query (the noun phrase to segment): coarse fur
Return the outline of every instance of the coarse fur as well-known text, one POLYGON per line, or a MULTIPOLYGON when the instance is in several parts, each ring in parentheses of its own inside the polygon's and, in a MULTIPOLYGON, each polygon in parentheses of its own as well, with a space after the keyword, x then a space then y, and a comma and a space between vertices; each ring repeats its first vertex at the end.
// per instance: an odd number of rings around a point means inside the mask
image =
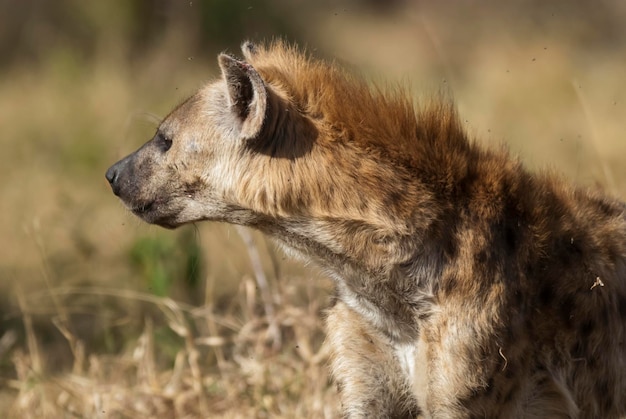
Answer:
POLYGON ((243 43, 244 61, 222 53, 218 60, 223 76, 207 85, 165 117, 152 141, 110 168, 106 175, 115 193, 133 212, 148 222, 170 228, 204 219, 251 226, 273 236, 295 255, 317 261, 336 279, 336 302, 328 312, 327 327, 332 373, 341 393, 344 415, 351 418, 419 417, 434 418, 626 418, 626 224, 624 204, 597 191, 573 187, 551 173, 532 174, 504 151, 485 150, 467 138, 450 103, 440 99, 418 110, 406 93, 373 88, 335 65, 314 59, 281 41, 262 46, 243 43))

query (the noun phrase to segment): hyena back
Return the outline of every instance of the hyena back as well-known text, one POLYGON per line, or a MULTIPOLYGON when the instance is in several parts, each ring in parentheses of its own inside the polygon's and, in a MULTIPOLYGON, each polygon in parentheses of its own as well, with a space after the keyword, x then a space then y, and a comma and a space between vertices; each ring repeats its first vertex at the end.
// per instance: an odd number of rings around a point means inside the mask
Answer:
POLYGON ((151 141, 110 168, 106 175, 114 191, 131 211, 148 222, 169 228, 206 219, 254 227, 274 237, 294 254, 319 262, 336 280, 336 302, 327 317, 328 341, 332 348, 331 370, 341 392, 343 413, 348 417, 527 418, 613 418, 626 417, 626 234, 625 205, 600 193, 570 186, 551 174, 531 174, 503 151, 484 150, 466 138, 452 106, 442 100, 417 110, 406 94, 375 89, 331 64, 315 60, 281 42, 259 47, 243 43, 243 61, 221 53, 219 60, 222 77, 202 88, 165 118, 151 141))

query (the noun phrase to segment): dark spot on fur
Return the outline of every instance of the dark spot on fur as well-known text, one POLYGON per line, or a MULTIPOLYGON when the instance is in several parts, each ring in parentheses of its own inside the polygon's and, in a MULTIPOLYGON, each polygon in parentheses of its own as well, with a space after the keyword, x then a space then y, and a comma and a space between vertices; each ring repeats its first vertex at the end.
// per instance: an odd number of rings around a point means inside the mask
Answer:
POLYGON ((594 357, 590 357, 586 358, 586 367, 590 369, 595 369, 597 366, 599 360, 597 357, 593 356, 594 357))
POLYGON ((529 262, 525 264, 524 268, 524 272, 525 276, 529 278, 534 276, 535 268, 534 264, 529 262))
POLYGON ((487 251, 484 249, 482 249, 476 256, 476 262, 478 265, 482 265, 486 264, 488 257, 487 251))
POLYGON ((508 360, 504 374, 507 379, 511 379, 514 378, 517 374, 517 369, 514 363, 510 360, 508 360))
POLYGON ((441 286, 441 290, 445 295, 453 293, 454 290, 457 285, 457 278, 452 275, 448 275, 443 278, 442 277, 441 286))
POLYGON ((512 226, 506 226, 504 232, 505 243, 508 251, 512 253, 516 250, 517 246, 517 241, 518 241, 516 232, 515 231, 512 226))
POLYGON ((448 236, 443 242, 444 250, 445 255, 450 259, 453 259, 457 257, 458 253, 458 243, 455 236, 453 235, 448 236))
POLYGON ((605 379, 601 381, 596 394, 599 394, 599 400, 600 398, 605 412, 614 411, 614 401, 613 397, 609 397, 609 389, 614 388, 614 384, 612 385, 605 379))
POLYGON ((595 328, 596 326, 595 321, 592 319, 587 319, 581 325, 579 330, 580 338, 584 340, 587 340, 595 328))
POLYGON ((579 257, 582 256, 583 252, 581 245, 580 240, 576 240, 574 237, 570 237, 568 249, 569 249, 570 253, 573 253, 575 257, 579 257))
POLYGON ((503 399, 503 403, 508 403, 512 401, 514 397, 518 390, 518 389, 517 385, 513 385, 506 394, 503 399))
POLYGON ((335 379, 335 383, 337 390, 337 391, 340 395, 344 390, 345 386, 345 384, 344 380, 335 379))
POLYGON ((503 389, 498 389, 496 391, 495 390, 494 399, 497 404, 501 404, 502 401, 504 397, 505 393, 503 389))
POLYGON ((562 322, 566 327, 571 328, 573 323, 573 315, 575 307, 574 299, 572 295, 567 295, 562 298, 559 308, 559 312, 560 316, 562 322))
POLYGON ((494 377, 491 377, 488 382, 487 385, 484 390, 484 395, 487 397, 491 397, 494 392, 495 388, 494 387, 494 377))
POLYGON ((548 376, 544 375, 536 382, 536 387, 538 387, 540 388, 545 385, 549 383, 550 379, 548 376))
POLYGON ((542 284, 539 294, 539 301, 542 307, 551 305, 554 300, 555 296, 555 292, 551 283, 546 282, 542 284))
POLYGON ((555 248, 555 256, 562 264, 568 267, 575 264, 579 264, 583 257, 583 251, 581 246, 584 239, 579 236, 575 236, 572 232, 565 232, 562 236, 555 240, 554 246, 555 248))
POLYGON ((206 187, 206 185, 203 181, 199 179, 195 179, 194 181, 187 183, 184 187, 184 193, 187 195, 194 195, 198 192, 202 190, 206 187))
POLYGON ((365 212, 368 210, 369 206, 368 201, 364 200, 361 200, 359 204, 359 209, 361 212, 365 212))
POLYGON ((295 210, 302 210, 303 208, 307 208, 309 205, 309 196, 303 193, 297 193, 296 198, 295 210))
POLYGON ((404 198, 404 194, 398 190, 394 190, 386 194, 384 201, 384 204, 388 207, 398 207, 403 200, 404 198))
POLYGON ((570 350, 570 355, 574 358, 580 359, 581 358, 585 358, 586 353, 586 349, 583 342, 581 340, 577 340, 572 346, 570 350))
POLYGON ((617 300, 618 307, 620 315, 622 319, 626 319, 626 296, 622 295, 618 295, 617 300))
POLYGON ((621 216, 623 211, 623 207, 614 205, 614 202, 608 200, 604 198, 595 198, 590 198, 600 213, 604 216, 608 218, 621 216))
POLYGON ((605 378, 600 378, 597 383, 596 389, 597 388, 599 394, 606 395, 609 393, 609 388, 610 388, 608 380, 605 378))
POLYGON ((335 194, 335 185, 331 183, 326 186, 326 192, 327 198, 328 200, 332 200, 335 194))

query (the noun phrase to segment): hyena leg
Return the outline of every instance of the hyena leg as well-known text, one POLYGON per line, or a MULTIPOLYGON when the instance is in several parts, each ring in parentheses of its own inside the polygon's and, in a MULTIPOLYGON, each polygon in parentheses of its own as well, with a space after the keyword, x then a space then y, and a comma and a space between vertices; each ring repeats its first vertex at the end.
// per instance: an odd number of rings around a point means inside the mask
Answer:
POLYGON ((404 418, 417 417, 419 412, 407 378, 401 370, 393 348, 388 338, 373 328, 360 316, 339 301, 329 312, 327 318, 327 340, 331 347, 331 367, 334 379, 340 391, 344 416, 348 418, 404 418))

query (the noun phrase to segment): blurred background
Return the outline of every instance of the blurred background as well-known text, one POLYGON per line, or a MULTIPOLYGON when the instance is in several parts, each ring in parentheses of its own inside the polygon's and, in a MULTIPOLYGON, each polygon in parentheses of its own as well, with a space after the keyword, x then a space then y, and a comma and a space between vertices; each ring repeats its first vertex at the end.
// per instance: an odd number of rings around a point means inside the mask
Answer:
POLYGON ((299 44, 318 57, 331 59, 371 79, 405 83, 418 100, 443 91, 455 97, 465 127, 476 141, 492 147, 506 146, 534 169, 557 170, 576 183, 601 187, 622 199, 626 194, 626 121, 626 2, 618 0, 570 1, 516 0, 512 1, 304 0, 0 0, 0 412, 15 418, 262 417, 336 417, 337 395, 327 376, 322 318, 333 285, 312 267, 289 262, 268 240, 257 234, 221 225, 202 224, 168 232, 144 224, 131 216, 114 197, 104 179, 105 168, 149 139, 162 116, 217 74, 216 57, 222 50, 237 54, 242 40, 262 41, 279 37, 299 44))

